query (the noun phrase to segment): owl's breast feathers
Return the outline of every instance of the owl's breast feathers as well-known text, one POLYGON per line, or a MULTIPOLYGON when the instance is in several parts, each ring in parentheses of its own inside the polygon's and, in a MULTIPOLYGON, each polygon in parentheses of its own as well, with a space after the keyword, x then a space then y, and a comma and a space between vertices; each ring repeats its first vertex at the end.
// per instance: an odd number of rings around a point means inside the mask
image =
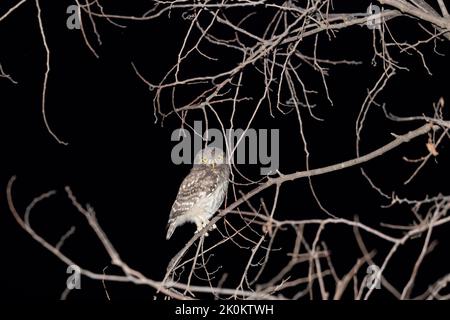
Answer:
POLYGON ((175 201, 172 207, 169 218, 169 222, 174 219, 186 213, 202 200, 215 192, 219 188, 224 188, 224 192, 226 193, 230 171, 228 165, 224 164, 223 165, 219 165, 214 168, 207 166, 194 166, 183 181, 180 187, 175 201))

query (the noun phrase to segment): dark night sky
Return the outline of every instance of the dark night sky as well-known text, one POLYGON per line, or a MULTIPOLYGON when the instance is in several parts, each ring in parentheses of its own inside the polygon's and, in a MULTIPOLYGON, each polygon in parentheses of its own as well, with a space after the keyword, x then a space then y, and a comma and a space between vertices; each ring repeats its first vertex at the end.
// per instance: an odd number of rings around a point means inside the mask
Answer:
MULTIPOLYGON (((69 1, 41 1, 44 23, 51 52, 51 69, 48 85, 47 114, 50 125, 61 138, 69 142, 68 146, 58 145, 45 130, 40 109, 41 88, 45 67, 45 53, 40 37, 33 1, 26 4, 0 24, 0 64, 19 83, 15 85, 0 77, 0 228, 2 289, 12 299, 58 299, 65 286, 66 266, 29 237, 14 221, 7 207, 5 196, 6 184, 12 175, 17 175, 14 191, 16 206, 22 213, 31 199, 43 192, 54 189, 58 192, 55 197, 40 204, 33 213, 30 221, 37 231, 55 243, 73 224, 78 229, 64 247, 65 252, 80 264, 98 272, 109 264, 108 258, 80 215, 71 206, 64 193, 64 186, 70 186, 81 202, 91 204, 95 209, 99 222, 125 261, 151 278, 162 279, 168 261, 192 235, 193 225, 180 228, 170 242, 165 241, 165 228, 170 208, 181 180, 189 170, 189 166, 171 164, 170 153, 174 143, 170 141, 171 132, 180 125, 175 117, 166 120, 163 127, 154 123, 152 99, 154 95, 134 73, 131 62, 149 79, 156 83, 174 63, 188 24, 178 14, 145 22, 127 22, 125 30, 98 20, 98 26, 103 42, 102 46, 95 45, 101 58, 96 59, 85 45, 80 32, 65 28, 69 1)), ((335 106, 329 106, 322 92, 317 99, 317 113, 326 121, 318 122, 304 114, 311 155, 311 167, 320 167, 355 157, 355 120, 366 93, 380 72, 380 68, 371 65, 372 51, 370 33, 359 26, 339 32, 337 39, 330 42, 323 37, 321 51, 324 57, 338 57, 361 60, 362 66, 338 66, 330 70, 329 85, 335 106)), ((417 56, 398 56, 411 72, 401 71, 392 80, 379 100, 387 103, 390 111, 402 116, 432 114, 432 106, 441 96, 450 101, 448 85, 450 80, 448 57, 435 55, 431 43, 423 51, 433 75, 429 76, 417 56)), ((393 223, 412 220, 407 206, 383 209, 379 206, 386 203, 370 187, 357 167, 312 179, 324 206, 337 215, 351 219, 357 214, 362 221, 376 226, 380 221, 393 223)), ((401 160, 403 155, 417 157, 425 154, 423 137, 363 166, 377 183, 389 192, 396 190, 399 194, 419 198, 439 192, 450 194, 450 186, 443 182, 450 155, 448 142, 443 144, 438 160, 430 162, 410 186, 401 185, 416 167, 401 160)), ((256 119, 255 128, 280 128, 280 170, 286 173, 304 169, 304 157, 298 136, 298 123, 293 113, 273 119, 264 112, 256 119)), ((324 217, 313 198, 305 179, 283 185, 278 214, 279 219, 297 217, 324 217)), ((380 109, 372 109, 363 136, 362 151, 367 152, 391 141, 391 132, 400 134, 414 128, 417 124, 395 123, 386 119, 380 109)), ((330 229, 324 238, 338 258, 335 265, 339 271, 348 270, 359 255, 351 229, 330 229)), ((403 249, 396 258, 397 266, 390 275, 393 283, 404 284, 411 268, 420 250, 420 240, 403 249)), ((438 279, 450 266, 445 257, 450 238, 437 231, 439 245, 423 268, 423 273, 434 272, 438 279)), ((154 295, 151 289, 124 284, 107 284, 112 298, 138 297, 148 299, 154 295)), ((233 260, 248 256, 249 251, 230 246, 218 252, 216 263, 232 274, 239 271, 233 260)), ((83 290, 70 294, 71 299, 105 299, 102 283, 82 278, 83 290)), ((399 37, 411 38, 415 28, 403 29, 404 18, 392 24, 399 37)), ((117 7, 124 13, 141 13, 146 6, 144 1, 137 1, 135 8, 117 7)), ((305 69, 304 77, 316 88, 321 90, 318 75, 305 69)), ((262 89, 249 79, 244 90, 257 92, 262 89)), ((279 257, 267 275, 281 267, 287 257, 279 257)), ((291 239, 281 237, 277 246, 292 246, 291 239)), ((243 103, 243 116, 252 110, 252 103, 243 103)), ((448 55, 450 46, 442 42, 439 51, 448 55)), ((255 172, 255 167, 243 166, 244 172, 255 172)), ((190 120, 202 118, 200 112, 192 114, 190 120)), ((378 246, 380 254, 385 254, 386 247, 378 246)), ((92 30, 87 30, 92 41, 92 30)))

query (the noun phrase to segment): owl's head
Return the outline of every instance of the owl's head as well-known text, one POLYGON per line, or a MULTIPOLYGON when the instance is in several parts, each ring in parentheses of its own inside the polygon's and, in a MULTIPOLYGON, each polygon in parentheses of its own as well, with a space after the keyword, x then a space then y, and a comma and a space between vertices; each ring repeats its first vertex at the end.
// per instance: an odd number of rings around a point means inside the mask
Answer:
POLYGON ((217 147, 206 147, 198 152, 195 157, 194 160, 194 165, 207 165, 213 167, 213 168, 218 165, 225 164, 227 163, 226 159, 227 161, 226 155, 223 150, 217 147))

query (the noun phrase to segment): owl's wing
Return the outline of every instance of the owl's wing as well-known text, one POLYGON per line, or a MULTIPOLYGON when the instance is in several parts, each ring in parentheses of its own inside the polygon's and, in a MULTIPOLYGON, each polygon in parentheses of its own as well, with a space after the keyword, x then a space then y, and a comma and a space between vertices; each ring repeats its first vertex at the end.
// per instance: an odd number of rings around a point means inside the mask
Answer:
POLYGON ((194 167, 183 181, 180 187, 175 201, 172 207, 169 218, 169 222, 179 216, 184 214, 195 206, 199 200, 205 198, 215 190, 218 186, 219 176, 210 170, 194 167))

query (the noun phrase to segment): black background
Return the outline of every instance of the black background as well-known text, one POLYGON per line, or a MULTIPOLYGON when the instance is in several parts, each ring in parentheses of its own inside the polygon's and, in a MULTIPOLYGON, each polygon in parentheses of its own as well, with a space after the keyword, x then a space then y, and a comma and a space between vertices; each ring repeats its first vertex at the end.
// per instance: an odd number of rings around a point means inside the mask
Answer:
MULTIPOLYGON (((181 124, 175 117, 166 119, 163 127, 154 121, 152 101, 154 94, 134 73, 131 62, 152 82, 158 82, 174 63, 188 25, 178 11, 147 22, 124 22, 127 28, 117 28, 99 19, 97 24, 103 43, 98 46, 90 29, 88 35, 100 56, 99 60, 88 50, 79 31, 66 29, 68 1, 41 1, 44 27, 51 52, 51 67, 47 95, 47 114, 50 125, 59 137, 69 142, 68 146, 59 145, 46 131, 43 123, 40 103, 45 65, 45 53, 39 31, 34 2, 27 3, 0 24, 0 64, 19 84, 0 78, 0 207, 1 289, 11 300, 58 299, 65 287, 66 266, 23 232, 11 216, 6 203, 6 184, 12 175, 18 175, 13 189, 16 206, 21 213, 34 197, 49 190, 57 190, 56 196, 39 204, 31 216, 31 222, 37 232, 54 243, 73 225, 77 232, 64 245, 63 250, 80 265, 100 273, 108 265, 110 272, 117 272, 92 232, 64 195, 64 186, 70 186, 81 203, 88 203, 94 207, 99 221, 123 259, 152 279, 160 280, 170 259, 192 235, 194 226, 181 227, 170 242, 165 240, 165 228, 170 208, 180 182, 190 169, 187 165, 174 165, 171 161, 171 132, 181 124)), ((332 68, 328 80, 334 106, 329 105, 320 86, 320 77, 306 68, 303 75, 321 93, 317 98, 317 113, 326 121, 318 122, 304 113, 304 129, 309 141, 312 168, 321 167, 355 157, 355 120, 367 92, 382 70, 372 64, 372 35, 365 27, 354 27, 339 32, 337 39, 330 42, 323 36, 322 56, 361 60, 362 66, 339 66, 332 68)), ((443 97, 449 102, 448 57, 434 54, 432 42, 422 48, 433 76, 428 75, 417 55, 396 55, 410 71, 399 71, 379 99, 387 104, 390 111, 403 116, 432 114, 432 103, 443 97)), ((363 222, 377 227, 379 222, 402 223, 413 221, 408 206, 380 209, 386 202, 369 186, 357 167, 313 179, 315 188, 324 206, 336 215, 351 219, 357 214, 363 222)), ((402 156, 417 157, 424 155, 426 138, 421 138, 363 166, 376 183, 389 193, 395 190, 400 195, 418 199, 441 192, 448 195, 448 143, 443 144, 438 158, 430 162, 409 186, 402 185, 416 167, 402 160, 402 156)), ((303 149, 298 134, 298 124, 294 113, 272 119, 266 106, 255 122, 255 128, 280 128, 280 171, 286 173, 305 169, 303 149)), ((277 215, 278 219, 325 217, 314 200, 305 179, 283 185, 277 215)), ((363 135, 362 152, 368 152, 392 140, 391 133, 402 133, 418 127, 418 123, 396 123, 386 119, 378 107, 370 111, 363 135)), ((351 228, 329 228, 324 238, 335 256, 337 270, 341 275, 350 269, 359 255, 351 228)), ((437 230, 438 246, 424 264, 417 283, 420 292, 448 271, 447 250, 450 240, 443 230, 437 230)), ((401 289, 408 279, 423 240, 416 239, 401 250, 391 263, 396 266, 386 276, 401 289)), ((231 274, 230 287, 244 265, 251 250, 229 246, 218 252, 215 263, 231 274)), ((128 284, 107 284, 111 299, 135 298, 153 299, 154 290, 128 284)), ((106 299, 102 283, 82 278, 82 290, 71 293, 69 299, 106 299)), ((400 39, 426 38, 406 17, 392 23, 392 27, 400 39)), ((285 253, 293 243, 289 233, 276 244, 284 249, 284 256, 275 256, 266 276, 276 273, 287 260, 285 253)), ((135 1, 132 6, 121 5, 104 7, 121 14, 140 14, 149 7, 144 1, 135 1)), ((367 239, 377 247, 379 262, 389 248, 385 243, 367 239)), ((251 78, 245 83, 249 92, 261 90, 251 78)), ((242 122, 251 110, 252 103, 243 103, 242 122)), ((449 43, 439 42, 439 51, 448 55, 449 43)), ((374 292, 374 298, 392 298, 387 294, 374 292)), ((244 172, 254 173, 257 167, 243 166, 244 172)), ((201 111, 192 114, 191 120, 203 118, 201 111)), ((223 63, 232 61, 233 57, 221 57, 223 63)), ((2 12, 14 2, 6 0, 2 12)), ((220 236, 213 233, 210 242, 220 236)))

